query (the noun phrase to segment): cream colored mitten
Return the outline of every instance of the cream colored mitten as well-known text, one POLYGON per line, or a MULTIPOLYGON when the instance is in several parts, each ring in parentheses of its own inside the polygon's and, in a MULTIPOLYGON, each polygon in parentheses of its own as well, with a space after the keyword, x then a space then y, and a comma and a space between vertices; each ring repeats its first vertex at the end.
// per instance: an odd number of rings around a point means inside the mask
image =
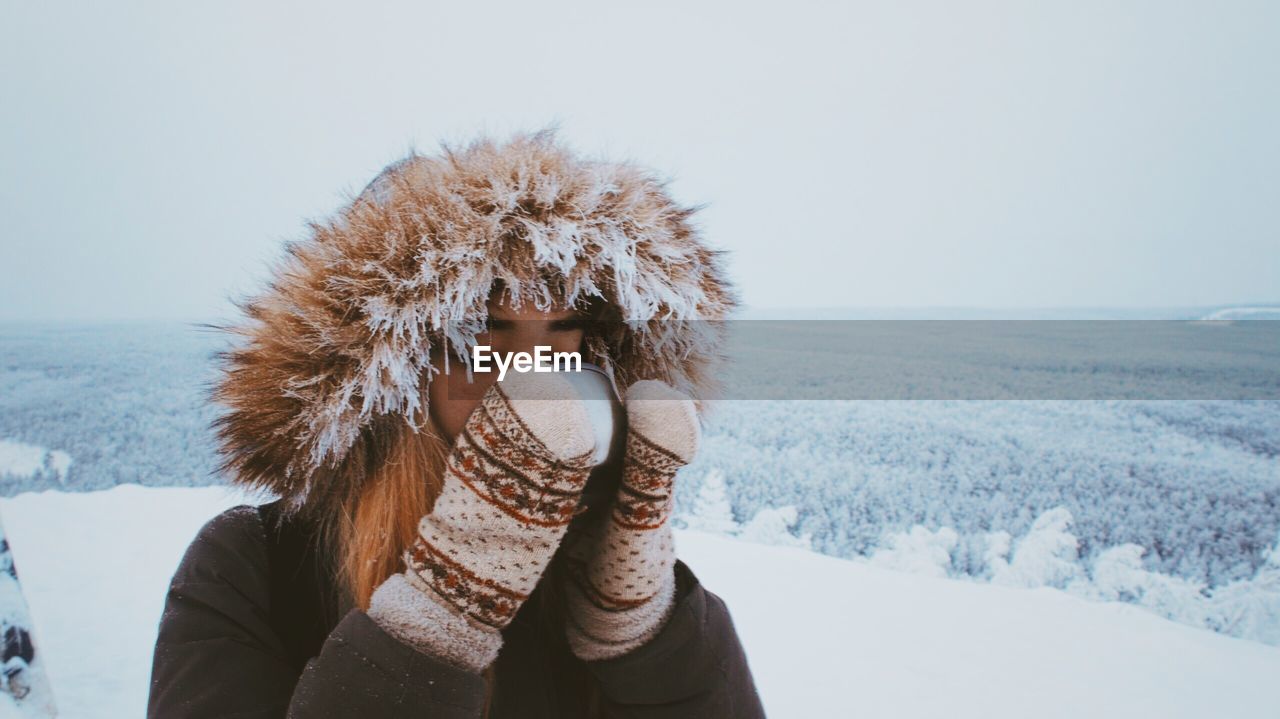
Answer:
POLYGON ((563 377, 542 373, 519 373, 488 389, 451 448, 442 490, 431 512, 420 520, 417 540, 404 554, 406 570, 389 578, 374 591, 368 615, 389 633, 416 648, 476 672, 494 661, 502 644, 501 632, 534 588, 557 549, 573 515, 591 468, 595 439, 584 404, 563 377))
POLYGON ((700 441, 700 428, 694 404, 688 396, 659 381, 647 380, 634 383, 626 392, 625 405, 628 421, 622 481, 610 514, 591 537, 575 544, 571 551, 566 630, 571 650, 582 660, 597 660, 620 656, 640 646, 656 635, 668 618, 675 600, 675 552, 670 520, 673 504, 674 479, 678 470, 693 459, 700 441))

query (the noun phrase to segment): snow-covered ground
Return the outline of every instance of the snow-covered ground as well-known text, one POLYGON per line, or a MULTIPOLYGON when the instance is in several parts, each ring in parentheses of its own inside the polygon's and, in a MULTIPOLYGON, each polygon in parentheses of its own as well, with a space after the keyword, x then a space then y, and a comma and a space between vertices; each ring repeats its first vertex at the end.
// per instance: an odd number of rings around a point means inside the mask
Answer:
MULTIPOLYGON (((1092 717, 1276 716, 1274 681, 1280 674, 1280 648, 1176 624, 1132 605, 1086 601, 1053 588, 1022 589, 904 573, 791 548, 759 545, 695 531, 681 531, 677 539, 680 553, 708 587, 728 602, 771 717, 856 716, 1092 717)), ((246 500, 243 494, 223 488, 148 488, 126 484, 106 491, 28 493, 0 500, 0 508, 63 718, 142 716, 144 711, 152 647, 168 579, 197 529, 217 512, 246 500)))

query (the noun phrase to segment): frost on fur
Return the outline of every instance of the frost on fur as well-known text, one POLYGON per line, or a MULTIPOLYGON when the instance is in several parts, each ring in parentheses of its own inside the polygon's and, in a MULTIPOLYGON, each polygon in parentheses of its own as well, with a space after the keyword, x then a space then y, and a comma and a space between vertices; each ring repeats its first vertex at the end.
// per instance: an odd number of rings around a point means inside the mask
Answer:
POLYGON ((487 302, 498 287, 513 306, 529 303, 539 309, 596 298, 611 308, 608 321, 586 338, 589 360, 605 369, 621 389, 640 379, 659 379, 701 401, 715 393, 715 366, 722 361, 723 320, 738 306, 718 252, 707 245, 690 219, 699 207, 681 205, 667 192, 666 182, 638 165, 581 157, 559 144, 550 128, 498 142, 483 136, 463 148, 445 143, 434 157, 415 153, 390 164, 332 218, 311 223, 308 237, 288 244, 265 292, 239 304, 249 321, 224 329, 244 340, 220 356, 222 373, 210 397, 228 410, 214 422, 222 460, 219 469, 240 484, 275 491, 294 507, 319 507, 357 494, 384 443, 374 442, 371 433, 419 431, 429 415, 427 388, 434 375, 433 354, 442 358, 445 371, 464 358, 487 323, 487 302))

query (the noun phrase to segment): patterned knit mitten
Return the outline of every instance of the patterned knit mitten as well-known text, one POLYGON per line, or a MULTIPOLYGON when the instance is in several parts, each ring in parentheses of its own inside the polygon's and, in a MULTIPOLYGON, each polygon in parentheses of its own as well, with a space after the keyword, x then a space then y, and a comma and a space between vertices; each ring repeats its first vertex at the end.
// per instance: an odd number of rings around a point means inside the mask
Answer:
POLYGON ((425 652, 477 672, 494 661, 502 644, 501 632, 536 585, 562 539, 592 467, 591 457, 595 440, 585 406, 563 377, 542 373, 518 373, 490 387, 456 439, 448 460, 442 490, 431 512, 421 519, 416 542, 404 552, 406 570, 389 578, 374 591, 368 614, 390 634, 425 652))
POLYGON ((566 589, 568 616, 566 631, 571 650, 582 660, 597 660, 620 656, 642 645, 658 633, 672 610, 675 596, 674 543, 669 520, 673 504, 673 485, 677 470, 693 459, 700 441, 700 427, 692 399, 658 380, 646 380, 634 383, 626 393, 625 405, 628 423, 622 481, 612 511, 593 535, 573 544, 570 550, 570 583, 566 589))

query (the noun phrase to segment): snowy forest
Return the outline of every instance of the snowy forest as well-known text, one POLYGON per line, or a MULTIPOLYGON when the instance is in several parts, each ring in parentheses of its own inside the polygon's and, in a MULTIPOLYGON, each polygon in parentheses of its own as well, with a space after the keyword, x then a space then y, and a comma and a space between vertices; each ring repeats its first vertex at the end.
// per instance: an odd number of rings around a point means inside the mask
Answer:
MULTIPOLYGON (((1017 586, 1053 586, 1087 598, 1134 603, 1175 621, 1280 645, 1280 401, 895 401, 739 400, 711 403, 702 451, 680 477, 677 524, 765 543, 808 547, 820 553, 909 571, 1017 586)), ((224 340, 206 331, 177 323, 6 328, 0 347, 0 496, 50 489, 88 491, 131 482, 155 487, 220 484, 208 425, 217 412, 202 394, 214 368, 210 355, 224 340)))

